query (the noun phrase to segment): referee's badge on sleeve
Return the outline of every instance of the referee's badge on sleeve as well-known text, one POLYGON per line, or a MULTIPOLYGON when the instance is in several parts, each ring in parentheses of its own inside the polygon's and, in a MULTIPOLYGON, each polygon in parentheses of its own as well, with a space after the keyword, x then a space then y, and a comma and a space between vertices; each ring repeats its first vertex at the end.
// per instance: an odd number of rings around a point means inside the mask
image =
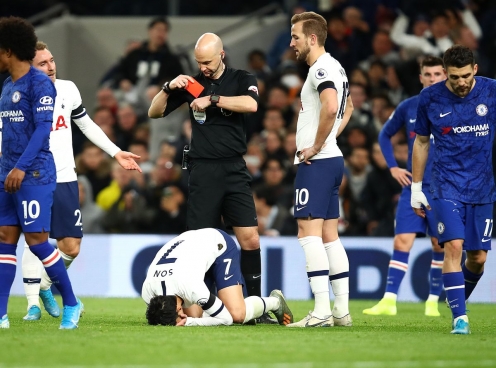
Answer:
POLYGON ((206 120, 206 112, 204 111, 198 111, 192 110, 193 112, 194 119, 200 124, 204 124, 206 120))

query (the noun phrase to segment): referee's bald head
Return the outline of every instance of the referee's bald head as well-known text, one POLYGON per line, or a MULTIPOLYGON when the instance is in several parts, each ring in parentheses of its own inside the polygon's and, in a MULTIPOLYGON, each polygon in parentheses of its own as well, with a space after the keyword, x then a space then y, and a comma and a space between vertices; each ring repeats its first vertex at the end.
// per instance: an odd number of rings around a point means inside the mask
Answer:
POLYGON ((215 54, 219 53, 223 50, 223 46, 222 41, 219 36, 213 33, 205 33, 199 38, 195 46, 195 53, 209 54, 210 53, 215 54))

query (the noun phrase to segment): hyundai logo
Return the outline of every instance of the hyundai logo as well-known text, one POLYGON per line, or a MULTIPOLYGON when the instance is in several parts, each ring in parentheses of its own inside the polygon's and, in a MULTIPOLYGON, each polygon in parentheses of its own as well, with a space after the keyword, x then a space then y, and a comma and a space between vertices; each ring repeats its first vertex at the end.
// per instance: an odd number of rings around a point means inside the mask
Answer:
POLYGON ((45 96, 40 99, 40 103, 44 105, 49 105, 53 104, 53 98, 49 96, 45 96))

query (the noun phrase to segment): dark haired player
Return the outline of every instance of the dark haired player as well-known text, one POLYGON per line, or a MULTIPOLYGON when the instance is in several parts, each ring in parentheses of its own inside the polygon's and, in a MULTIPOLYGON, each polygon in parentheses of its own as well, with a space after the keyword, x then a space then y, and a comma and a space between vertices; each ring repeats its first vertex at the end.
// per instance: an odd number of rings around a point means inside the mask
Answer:
POLYGON ((493 225, 493 204, 496 199, 496 189, 494 181, 492 165, 492 152, 496 123, 496 101, 494 97, 496 93, 496 80, 476 76, 477 68, 472 51, 465 46, 455 45, 444 52, 443 60, 448 79, 445 83, 438 83, 420 92, 415 130, 417 137, 414 144, 412 168, 412 191, 411 204, 416 214, 425 218, 425 209, 431 209, 422 189, 422 183, 429 150, 430 137, 432 133, 435 141, 434 160, 432 168, 430 189, 437 226, 439 244, 444 247, 443 281, 448 303, 453 315, 452 334, 469 334, 470 330, 466 310, 465 302, 469 297, 483 273, 487 252, 491 247, 491 236, 493 225), (462 251, 466 249, 467 259, 461 267, 462 251))
POLYGON ((14 280, 17 262, 16 255, 17 242, 22 231, 31 250, 42 262, 47 273, 62 295, 64 307, 60 329, 74 329, 78 327, 81 303, 75 296, 63 261, 58 251, 47 241, 50 229, 51 210, 56 182, 56 174, 54 160, 49 148, 49 137, 52 124, 56 90, 48 76, 32 67, 30 61, 34 58, 37 39, 33 26, 21 18, 11 17, 0 19, 0 73, 8 72, 10 76, 5 80, 0 98, 0 116, 2 123, 2 157, 0 163, 0 328, 10 328, 7 312, 7 305, 11 286, 14 280))
POLYGON ((246 323, 272 310, 281 326, 292 322, 293 317, 280 290, 273 290, 269 297, 250 296, 244 300, 242 291, 243 279, 240 270, 239 252, 233 239, 223 231, 211 228, 184 232, 167 243, 160 249, 150 266, 142 290, 142 297, 148 305, 146 316, 150 325, 204 326, 227 325, 234 323, 246 323), (217 296, 211 293, 206 283, 210 285, 215 284, 217 296))
MULTIPOLYGON (((395 226, 394 249, 389 265, 386 288, 384 296, 378 304, 362 311, 366 315, 397 315, 396 303, 398 291, 402 281, 408 269, 408 257, 416 236, 428 234, 431 238, 432 248, 432 259, 430 271, 430 289, 428 298, 425 304, 425 315, 433 317, 440 316, 438 305, 439 296, 443 287, 441 274, 444 255, 443 250, 439 246, 436 237, 437 233, 434 213, 427 213, 425 218, 418 217, 410 209, 411 187, 411 158, 413 145, 416 135, 414 131, 417 112, 418 96, 414 96, 400 103, 382 129, 379 135, 379 143, 392 175, 403 187, 396 213, 395 226), (391 138, 405 127, 408 141, 408 156, 407 169, 399 168, 394 156, 391 138)), ((442 58, 427 56, 421 61, 419 79, 424 88, 446 79, 442 58)), ((433 153, 433 146, 431 146, 423 183, 424 189, 427 196, 433 153)))

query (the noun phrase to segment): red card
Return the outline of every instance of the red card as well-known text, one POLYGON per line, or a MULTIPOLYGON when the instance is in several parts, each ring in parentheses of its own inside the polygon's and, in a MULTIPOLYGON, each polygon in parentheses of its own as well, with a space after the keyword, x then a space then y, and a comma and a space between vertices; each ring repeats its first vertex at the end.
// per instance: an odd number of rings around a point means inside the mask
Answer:
POLYGON ((204 87, 197 81, 192 78, 195 82, 194 83, 188 82, 188 86, 186 88, 187 91, 196 98, 199 96, 204 89, 204 87))

